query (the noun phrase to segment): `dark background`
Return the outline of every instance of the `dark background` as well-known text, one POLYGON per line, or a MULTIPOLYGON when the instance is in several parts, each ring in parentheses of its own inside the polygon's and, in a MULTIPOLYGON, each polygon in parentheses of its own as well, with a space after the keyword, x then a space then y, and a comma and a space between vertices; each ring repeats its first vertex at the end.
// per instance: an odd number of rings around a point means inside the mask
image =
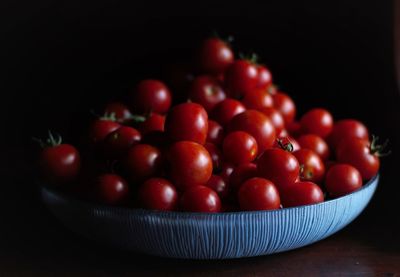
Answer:
POLYGON ((400 103, 396 80, 394 37, 395 33, 394 6, 393 1, 323 1, 319 2, 289 1, 248 1, 236 4, 232 1, 172 2, 141 1, 124 3, 115 1, 99 1, 91 3, 80 1, 8 1, 2 1, 0 21, 1 40, 0 51, 2 110, 2 155, 0 171, 2 179, 0 213, 0 272, 35 274, 76 272, 80 270, 110 273, 133 271, 150 272, 151 264, 170 274, 192 272, 237 274, 247 272, 255 273, 266 270, 263 263, 279 267, 287 258, 306 271, 308 266, 301 257, 318 258, 315 252, 330 253, 329 259, 320 261, 321 266, 335 259, 330 268, 339 272, 348 262, 339 263, 336 258, 344 253, 336 248, 375 249, 369 261, 393 254, 386 259, 399 261, 398 216, 399 189, 396 164, 399 149, 400 103), (88 109, 97 107, 107 99, 122 97, 137 80, 143 77, 165 77, 165 64, 191 58, 193 46, 215 29, 224 36, 235 36, 234 50, 244 52, 256 51, 273 72, 275 82, 295 99, 300 114, 315 105, 329 108, 336 118, 355 117, 365 122, 372 132, 390 140, 393 154, 383 161, 380 186, 373 200, 365 212, 349 227, 334 237, 309 248, 275 256, 218 263, 172 262, 105 249, 74 236, 57 223, 42 206, 32 177, 35 148, 31 141, 31 136, 45 136, 46 130, 50 129, 65 133, 77 122, 82 126, 89 116, 88 109))

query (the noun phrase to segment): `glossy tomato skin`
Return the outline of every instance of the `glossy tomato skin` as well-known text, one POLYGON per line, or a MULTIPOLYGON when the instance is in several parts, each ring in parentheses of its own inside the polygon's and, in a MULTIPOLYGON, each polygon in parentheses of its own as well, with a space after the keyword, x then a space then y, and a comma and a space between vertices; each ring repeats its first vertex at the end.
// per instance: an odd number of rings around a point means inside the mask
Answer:
POLYGON ((213 120, 208 120, 208 131, 207 135, 206 142, 215 144, 216 145, 221 145, 224 137, 224 131, 221 125, 217 122, 213 120))
POLYGON ((216 213, 221 211, 221 201, 218 195, 215 191, 208 187, 204 186, 193 186, 195 187, 188 188, 183 194, 180 200, 181 207, 184 211, 193 212, 199 212, 216 213))
POLYGON ((362 187, 362 177, 358 170, 354 167, 350 165, 344 164, 337 164, 332 166, 328 171, 326 176, 325 185, 327 192, 333 197, 339 197, 350 193, 362 187))
POLYGON ((285 126, 285 122, 283 117, 280 112, 276 109, 272 107, 265 107, 261 109, 258 110, 260 111, 270 119, 275 129, 277 136, 284 130, 285 126))
POLYGON ((244 93, 244 98, 243 96, 242 102, 246 107, 248 109, 262 110, 264 108, 272 108, 273 106, 273 99, 272 95, 269 94, 266 89, 254 89, 254 90, 244 93))
POLYGON ((215 191, 221 199, 225 199, 228 195, 229 191, 228 190, 228 185, 221 176, 217 175, 212 175, 208 181, 206 185, 208 187, 215 191))
POLYGON ((208 130, 208 117, 207 113, 201 105, 194 103, 184 103, 173 107, 167 116, 165 124, 165 130, 169 136, 172 141, 191 141, 196 142, 203 145, 206 141, 208 130))
POLYGON ((211 143, 206 143, 204 146, 210 155, 212 161, 213 169, 214 172, 220 170, 222 165, 223 160, 223 156, 219 148, 215 145, 211 143))
POLYGON ((271 121, 262 113, 258 111, 254 110, 248 110, 244 112, 237 115, 230 121, 228 129, 230 132, 237 131, 243 131, 248 133, 254 137, 258 146, 258 150, 261 154, 265 149, 272 147, 276 137, 275 129, 271 121))
POLYGON ((235 168, 236 167, 232 164, 225 162, 224 162, 221 167, 221 170, 220 175, 224 180, 224 181, 228 183, 230 179, 230 177, 235 168))
POLYGON ((241 164, 234 168, 234 169, 229 179, 229 187, 231 192, 235 198, 237 197, 237 193, 239 190, 242 184, 247 180, 258 176, 258 173, 256 164, 252 163, 248 163, 246 164, 241 164))
POLYGON ((223 142, 223 152, 225 160, 236 165, 244 163, 249 163, 253 161, 257 156, 258 152, 258 148, 257 143, 253 136, 245 132, 241 131, 235 131, 228 134, 225 138, 223 142))
POLYGON ((283 207, 292 207, 306 205, 315 204, 320 203, 324 201, 324 195, 322 191, 318 185, 312 182, 297 182, 291 186, 285 189, 281 196, 282 203, 283 207))
POLYGON ((137 144, 130 148, 128 151, 124 161, 124 167, 127 174, 134 183, 141 183, 148 179, 159 175, 161 171, 162 163, 163 163, 162 158, 161 151, 157 148, 153 146, 146 144, 137 144))
POLYGON ((39 164, 42 174, 47 182, 51 183, 53 185, 61 185, 69 182, 74 180, 78 176, 81 166, 81 162, 80 155, 78 151, 74 146, 67 144, 61 144, 59 145, 46 147, 41 151, 39 159, 39 164))
POLYGON ((89 133, 89 137, 91 142, 95 144, 99 144, 100 143, 107 137, 107 135, 121 127, 122 126, 118 123, 111 120, 103 119, 98 119, 93 122, 90 128, 89 133))
POLYGON ((230 47, 223 40, 216 38, 209 38, 204 41, 200 47, 197 60, 199 64, 200 71, 206 73, 216 76, 225 72, 226 69, 233 63, 234 59, 234 54, 230 47))
POLYGON ((301 134, 315 134, 325 139, 331 132, 333 128, 333 118, 329 111, 320 108, 316 108, 309 111, 303 115, 300 121, 301 129, 301 134))
POLYGON ((226 95, 220 84, 218 80, 210 76, 203 75, 197 77, 193 80, 189 94, 189 97, 191 101, 199 104, 203 106, 206 111, 208 112, 212 111, 215 106, 226 98, 226 95))
POLYGON ((274 94, 273 95, 274 107, 280 112, 284 119, 285 123, 286 124, 287 124, 291 123, 294 119, 296 115, 296 107, 294 101, 286 94, 282 92, 278 92, 274 94))
POLYGON ((128 107, 124 104, 120 102, 111 102, 107 104, 105 110, 105 114, 110 115, 114 115, 116 119, 117 122, 122 123, 126 122, 130 120, 132 115, 128 107))
POLYGON ((253 90, 257 87, 259 79, 258 72, 256 65, 247 60, 240 59, 233 62, 228 68, 225 75, 225 82, 229 95, 234 98, 242 96, 244 93, 249 92, 253 90))
POLYGON ((258 75, 258 81, 257 88, 266 89, 272 85, 272 75, 270 71, 267 67, 260 65, 258 67, 257 65, 258 75))
POLYGON ((171 105, 171 94, 167 86, 162 82, 158 80, 146 79, 148 80, 143 80, 138 84, 134 95, 132 104, 136 111, 140 114, 144 114, 148 113, 153 112, 161 114, 165 114, 169 109, 171 105))
POLYGON ((153 178, 149 179, 141 185, 138 191, 138 199, 141 204, 143 208, 152 210, 169 211, 175 210, 177 206, 178 202, 178 194, 175 188, 172 183, 165 179, 161 178, 153 178))
POLYGON ((107 157, 116 159, 120 158, 129 150, 132 145, 137 144, 141 141, 141 136, 140 132, 135 129, 131 127, 125 126, 121 126, 121 127, 107 135, 104 141, 104 146, 105 154, 107 157))
POLYGON ((328 144, 325 142, 326 141, 317 135, 311 134, 307 134, 309 135, 304 135, 300 136, 297 140, 301 147, 302 148, 309 149, 313 151, 320 156, 321 159, 325 161, 329 158, 330 154, 330 150, 328 144))
POLYGON ((180 141, 171 146, 168 152, 168 157, 171 180, 179 190, 185 190, 194 186, 205 185, 211 176, 213 170, 211 157, 207 150, 201 145, 197 143, 189 141, 180 141))
POLYGON ((241 209, 246 211, 267 210, 275 210, 280 208, 280 198, 278 190, 272 182, 266 179, 262 178, 255 177, 248 180, 243 183, 239 190, 238 195, 239 204, 241 209))
POLYGON ((151 113, 145 120, 145 121, 138 124, 138 128, 143 135, 145 135, 151 132, 159 131, 163 132, 164 131, 165 121, 165 116, 160 114, 155 113, 151 113))
POLYGON ((342 140, 347 140, 353 138, 358 138, 363 139, 369 141, 369 133, 367 128, 364 124, 359 121, 352 119, 343 119, 345 120, 340 120, 335 123, 332 131, 328 138, 328 142, 332 145, 333 148, 336 148, 342 140))
POLYGON ((343 140, 339 145, 336 152, 337 160, 340 163, 350 164, 356 168, 361 174, 363 180, 368 180, 375 176, 378 172, 380 166, 380 162, 379 157, 371 152, 370 142, 363 139, 357 138, 353 138, 351 139, 343 140))
POLYGON ((300 173, 300 179, 303 181, 308 181, 316 183, 320 183, 323 179, 325 174, 325 167, 322 159, 313 151, 309 149, 299 149, 301 150, 294 151, 293 154, 297 159, 302 169, 300 173))
POLYGON ((295 157, 290 152, 280 149, 275 148, 271 148, 266 150, 259 158, 257 161, 257 167, 259 176, 271 180, 280 191, 289 186, 293 184, 299 175, 300 171, 299 163, 295 157))
POLYGON ((213 119, 221 125, 226 126, 230 121, 233 117, 245 111, 246 109, 244 105, 241 102, 231 98, 227 98, 216 106, 212 113, 213 117, 213 119))
POLYGON ((113 174, 105 174, 98 176, 97 180, 95 184, 95 193, 97 200, 104 204, 113 205, 125 204, 128 199, 129 195, 129 187, 127 182, 121 177, 117 175, 113 174))

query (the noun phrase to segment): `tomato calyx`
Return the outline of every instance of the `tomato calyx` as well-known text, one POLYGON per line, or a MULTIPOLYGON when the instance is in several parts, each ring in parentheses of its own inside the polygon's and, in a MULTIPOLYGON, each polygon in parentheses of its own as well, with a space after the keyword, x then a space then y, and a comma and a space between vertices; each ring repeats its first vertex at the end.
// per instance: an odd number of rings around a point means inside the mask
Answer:
POLYGON ((385 152, 386 147, 387 148, 389 141, 388 139, 383 142, 385 143, 381 144, 378 144, 379 138, 378 136, 372 135, 372 140, 369 148, 371 154, 376 156, 379 157, 383 157, 387 156, 391 154, 391 150, 389 150, 385 152))
POLYGON ((311 179, 314 175, 312 171, 308 169, 307 168, 304 164, 300 164, 299 169, 300 167, 299 174, 301 179, 303 180, 307 180, 311 179))
POLYGON ((45 139, 47 140, 43 140, 35 137, 31 138, 38 143, 43 148, 50 147, 54 147, 62 144, 62 139, 61 135, 56 133, 54 135, 49 129, 48 132, 48 138, 45 139))
POLYGON ((212 34, 211 35, 212 38, 215 38, 220 40, 227 44, 228 46, 232 46, 233 40, 234 42, 234 37, 231 35, 229 35, 229 36, 225 38, 220 35, 216 30, 213 30, 212 34))
POLYGON ((259 65, 259 57, 256 53, 252 52, 254 53, 248 54, 239 53, 240 60, 241 59, 246 60, 250 62, 252 64, 259 65))
POLYGON ((276 140, 278 144, 279 148, 280 148, 290 153, 294 151, 294 147, 289 138, 285 137, 287 138, 277 138, 276 140))

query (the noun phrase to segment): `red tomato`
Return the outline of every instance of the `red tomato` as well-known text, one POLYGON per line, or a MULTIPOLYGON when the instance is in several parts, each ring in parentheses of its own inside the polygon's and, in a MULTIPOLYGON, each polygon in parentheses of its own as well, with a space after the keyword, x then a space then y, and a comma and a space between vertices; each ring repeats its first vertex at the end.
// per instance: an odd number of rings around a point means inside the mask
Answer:
POLYGON ((212 160, 213 169, 214 171, 218 171, 221 168, 222 164, 222 154, 218 147, 211 143, 206 143, 204 146, 209 153, 212 160))
POLYGON ((296 138, 300 136, 301 134, 301 126, 299 122, 297 121, 293 121, 287 124, 286 123, 286 127, 288 132, 291 136, 296 138))
POLYGON ((344 164, 337 164, 332 166, 328 171, 326 176, 325 185, 327 192, 333 197, 337 197, 345 195, 350 193, 362 187, 362 177, 359 171, 354 167, 350 165, 344 164))
POLYGON ((281 196, 282 203, 283 207, 292 207, 320 203, 324 201, 324 196, 322 191, 319 186, 314 183, 310 182, 296 182, 295 184, 285 189, 281 196))
POLYGON ((207 113, 201 105, 194 103, 184 103, 173 107, 167 116, 165 124, 165 130, 169 136, 172 141, 193 141, 201 144, 205 144, 208 131, 208 117, 207 113))
POLYGON ((275 148, 271 148, 266 150, 259 158, 257 161, 258 175, 272 181, 277 187, 280 190, 284 189, 284 188, 293 184, 298 176, 299 176, 300 168, 299 164, 295 156, 288 152, 284 150, 275 148))
POLYGON ((353 138, 353 137, 363 139, 369 141, 369 134, 368 130, 365 125, 358 121, 353 119, 345 119, 336 122, 333 127, 333 129, 328 139, 329 142, 332 147, 336 148, 339 144, 341 140, 345 139, 345 140, 353 138))
POLYGON ((91 142, 97 144, 103 141, 107 136, 107 135, 121 127, 122 126, 118 123, 113 121, 105 118, 101 118, 99 119, 94 121, 91 126, 89 132, 89 137, 91 142))
POLYGON ((94 187, 97 200, 104 204, 113 205, 124 204, 128 200, 129 194, 129 188, 127 182, 121 177, 117 175, 113 174, 103 174, 98 177, 94 187))
POLYGON ((284 119, 280 112, 276 109, 271 107, 265 107, 259 110, 260 111, 270 119, 272 123, 275 128, 276 132, 276 134, 280 134, 283 130, 285 128, 285 124, 284 119))
POLYGON ((287 94, 280 92, 275 93, 277 94, 273 94, 274 107, 280 112, 284 119, 286 125, 290 123, 294 120, 296 113, 296 107, 294 102, 287 94))
POLYGON ((266 107, 272 108, 273 106, 273 97, 265 90, 267 89, 256 89, 245 93, 242 102, 246 107, 248 109, 262 110, 264 108, 268 108, 266 107))
POLYGON ((243 59, 240 59, 233 62, 228 68, 225 74, 225 83, 228 90, 229 95, 235 98, 240 96, 247 92, 253 91, 257 86, 259 81, 259 77, 258 73, 257 66, 251 62, 243 59))
POLYGON ((206 185, 208 187, 215 191, 219 196, 221 200, 227 197, 228 193, 228 188, 227 184, 221 176, 216 175, 212 175, 208 181, 206 185))
POLYGON ((232 118, 236 115, 241 113, 245 111, 246 109, 243 104, 239 101, 229 98, 223 101, 216 106, 212 113, 213 117, 217 122, 223 126, 224 126, 229 123, 232 118))
POLYGON ((325 167, 323 162, 319 156, 313 151, 309 149, 299 149, 301 150, 294 151, 293 154, 297 159, 300 165, 301 169, 300 173, 300 177, 302 181, 308 181, 318 183, 322 181, 324 177, 325 171, 325 167))
POLYGON ((139 144, 135 145, 128 150, 127 155, 124 161, 124 166, 131 180, 136 183, 140 183, 151 177, 157 176, 160 172, 162 164, 162 159, 160 150, 150 145, 146 144, 139 144))
POLYGON ((191 101, 202 105, 207 112, 210 112, 215 106, 226 98, 226 95, 217 79, 210 76, 198 76, 193 80, 191 88, 189 93, 189 97, 191 101))
POLYGON ((266 179, 255 177, 257 178, 252 178, 244 182, 240 188, 238 194, 238 198, 241 210, 274 210, 280 208, 280 197, 277 189, 274 184, 270 181, 266 179))
POLYGON ((104 147, 105 153, 107 157, 117 159, 122 157, 128 151, 131 146, 140 142, 141 138, 141 134, 135 129, 131 127, 125 126, 121 126, 121 127, 107 135, 104 141, 104 147))
POLYGON ((201 185, 205 185, 211 176, 212 174, 212 160, 207 150, 201 145, 197 143, 189 141, 181 141, 173 144, 169 150, 168 161, 169 161, 170 173, 171 178, 176 187, 181 190, 185 190, 191 187, 201 185))
POLYGON ((151 132, 158 131, 164 131, 165 120, 165 116, 155 113, 151 113, 145 120, 145 121, 138 124, 138 128, 143 135, 145 135, 151 132))
POLYGON ((248 163, 246 164, 241 164, 235 168, 234 169, 229 179, 229 187, 235 198, 237 197, 237 193, 239 190, 242 184, 247 180, 254 177, 257 177, 258 173, 256 164, 252 163, 248 163))
POLYGON ((128 107, 122 103, 118 102, 111 102, 109 103, 108 103, 105 109, 105 114, 114 116, 117 122, 122 123, 126 122, 130 120, 132 115, 128 107))
POLYGON ((338 145, 336 153, 337 159, 338 162, 353 165, 361 174, 363 180, 368 180, 375 176, 378 172, 380 165, 379 154, 370 142, 363 139, 357 138, 354 138, 343 141, 338 145))
POLYGON ((178 203, 178 194, 175 188, 168 180, 161 178, 151 178, 141 185, 138 192, 138 197, 141 204, 143 208, 153 210, 170 211, 174 210, 178 203))
POLYGON ((326 160, 328 159, 330 155, 330 151, 328 146, 326 142, 322 138, 317 135, 311 134, 307 134, 309 135, 304 135, 300 136, 297 140, 301 147, 302 148, 309 149, 313 151, 320 156, 322 160, 326 160))
POLYGON ((184 211, 193 212, 206 212, 213 213, 220 212, 221 208, 221 202, 219 197, 217 193, 210 188, 205 186, 195 186, 187 189, 183 194, 181 198, 181 206, 184 211))
POLYGON ((201 46, 198 55, 198 59, 199 66, 201 71, 209 74, 216 75, 223 73, 234 61, 234 54, 230 47, 223 40, 216 38, 209 38, 204 41, 201 46))
POLYGON ((224 131, 221 125, 215 121, 211 120, 208 120, 208 131, 207 135, 206 142, 212 143, 216 145, 220 145, 222 143, 224 136, 224 131))
POLYGON ((302 134, 315 134, 323 138, 325 138, 329 135, 332 130, 333 126, 333 118, 331 114, 326 109, 316 108, 309 111, 303 115, 300 121, 301 129, 302 134))
POLYGON ((257 87, 263 89, 265 89, 271 86, 272 84, 272 75, 268 68, 264 66, 260 65, 257 67, 258 73, 258 83, 257 87))
POLYGON ((229 163, 223 163, 221 167, 222 168, 221 171, 220 175, 224 180, 224 181, 228 183, 231 175, 234 170, 235 166, 229 163))
POLYGON ((276 137, 275 129, 269 118, 262 113, 258 111, 254 110, 248 110, 244 112, 235 116, 231 121, 228 129, 230 132, 235 131, 243 131, 248 133, 254 137, 257 142, 258 150, 261 154, 265 149, 272 147, 276 137))
POLYGON ((158 80, 153 80, 149 79, 147 80, 143 80, 139 83, 137 87, 134 95, 132 104, 137 112, 144 114, 152 112, 163 114, 167 112, 171 105, 171 94, 169 90, 166 85, 162 82, 158 80))
POLYGON ((226 160, 234 164, 239 164, 252 162, 256 157, 258 152, 258 148, 257 143, 253 136, 245 132, 241 131, 235 131, 228 134, 225 138, 223 142, 223 153, 226 160))

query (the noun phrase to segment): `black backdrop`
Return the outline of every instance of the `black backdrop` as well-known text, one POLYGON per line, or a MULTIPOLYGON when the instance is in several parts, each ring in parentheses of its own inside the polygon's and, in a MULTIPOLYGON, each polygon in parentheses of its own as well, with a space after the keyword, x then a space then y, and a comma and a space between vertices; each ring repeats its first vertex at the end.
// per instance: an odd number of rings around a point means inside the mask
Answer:
MULTIPOLYGON (((399 138, 398 131, 400 124, 399 94, 396 86, 394 56, 393 1, 322 1, 313 3, 301 1, 248 1, 236 4, 231 1, 174 2, 134 1, 122 4, 116 1, 97 1, 92 3, 80 1, 8 1, 1 2, 1 67, 5 70, 1 76, 3 152, 0 171, 3 176, 1 214, 4 225, 0 230, 0 240, 5 240, 2 250, 22 258, 32 257, 25 253, 30 246, 37 248, 51 237, 54 222, 42 208, 37 193, 37 188, 32 182, 33 147, 30 140, 31 136, 44 136, 48 128, 63 132, 80 118, 87 118, 89 109, 97 106, 108 98, 121 97, 138 78, 145 77, 163 77, 165 63, 190 57, 193 45, 216 29, 220 34, 235 36, 234 49, 243 52, 256 51, 271 69, 277 84, 297 101, 300 114, 312 106, 328 107, 337 118, 355 117, 365 121, 373 133, 389 138, 394 154, 383 162, 382 182, 374 199, 368 209, 357 222, 361 226, 385 225, 389 230, 395 228, 392 217, 398 219, 397 199, 400 191, 397 180, 396 165, 399 138)), ((52 243, 60 242, 54 237, 52 243)))

